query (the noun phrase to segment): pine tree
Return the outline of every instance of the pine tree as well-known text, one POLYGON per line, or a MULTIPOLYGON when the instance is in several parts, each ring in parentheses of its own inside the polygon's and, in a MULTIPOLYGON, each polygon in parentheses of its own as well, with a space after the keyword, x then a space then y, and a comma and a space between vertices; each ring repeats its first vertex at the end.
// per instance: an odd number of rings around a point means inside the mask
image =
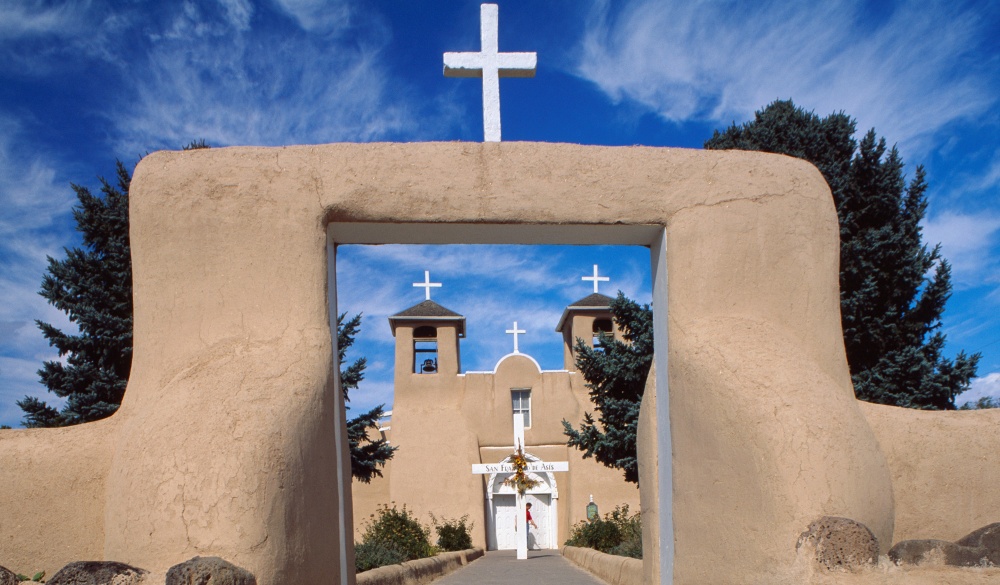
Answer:
POLYGON ((581 339, 576 340, 576 366, 586 381, 597 415, 597 419, 589 412, 585 413, 584 421, 575 431, 567 420, 563 420, 564 433, 569 437, 568 444, 584 452, 583 458, 593 457, 607 467, 624 470, 625 481, 639 484, 636 445, 639 409, 653 355, 652 313, 648 305, 641 306, 619 292, 617 298, 611 301, 610 308, 614 322, 623 332, 623 340, 617 340, 601 332, 596 348, 591 348, 581 339))
MULTIPOLYGON (((347 421, 347 431, 351 457, 352 476, 362 482, 369 483, 374 476, 383 477, 380 469, 391 459, 396 448, 390 445, 387 440, 381 438, 373 440, 368 432, 378 429, 378 422, 384 415, 384 404, 347 421)), ((352 346, 359 331, 362 315, 358 314, 345 322, 346 313, 342 313, 337 319, 338 347, 339 363, 345 364, 347 349, 352 346)), ((345 403, 349 401, 349 391, 357 388, 363 379, 366 366, 366 358, 360 357, 340 372, 341 386, 345 403)))
POLYGON ((958 410, 978 410, 1000 408, 1000 398, 989 396, 984 396, 973 402, 969 401, 964 403, 958 410))
POLYGON ((100 177, 102 196, 95 196, 85 186, 72 185, 79 202, 72 212, 84 247, 67 249, 65 260, 48 259, 48 272, 43 278, 40 294, 58 309, 66 313, 79 330, 78 334, 67 334, 47 323, 36 321, 44 336, 66 361, 46 361, 38 374, 49 391, 67 400, 61 412, 35 397, 26 397, 17 403, 25 413, 24 424, 28 427, 66 426, 105 418, 116 412, 124 394, 132 358, 132 286, 128 220, 128 193, 131 177, 122 163, 116 160, 116 186, 100 177))
POLYGON ((780 153, 804 159, 816 165, 831 187, 840 223, 841 255, 841 315, 848 360, 857 397, 872 402, 922 409, 955 409, 955 396, 967 389, 976 372, 979 354, 968 355, 960 351, 952 361, 941 354, 946 338, 940 331, 942 313, 951 291, 950 266, 941 255, 939 246, 929 249, 922 243, 920 223, 927 210, 925 169, 918 167, 908 185, 905 180, 902 160, 895 146, 887 151, 885 139, 870 130, 859 143, 853 138, 856 122, 841 111, 822 119, 795 106, 792 102, 778 100, 756 113, 755 120, 714 134, 705 144, 706 149, 738 149, 780 153))

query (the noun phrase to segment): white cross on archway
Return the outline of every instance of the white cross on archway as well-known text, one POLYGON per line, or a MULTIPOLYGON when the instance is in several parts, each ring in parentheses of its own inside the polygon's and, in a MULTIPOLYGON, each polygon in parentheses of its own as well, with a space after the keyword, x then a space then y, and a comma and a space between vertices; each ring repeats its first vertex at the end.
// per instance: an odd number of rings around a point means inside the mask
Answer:
POLYGON ((498 52, 498 6, 494 4, 481 4, 481 52, 444 52, 444 76, 449 77, 483 77, 483 87, 484 142, 499 142, 501 138, 499 87, 499 77, 533 77, 536 71, 537 57, 536 52, 516 52, 502 53, 498 52))
POLYGON ((506 330, 505 333, 513 335, 514 345, 514 354, 519 353, 518 340, 518 334, 525 334, 526 330, 518 329, 517 321, 513 321, 513 329, 506 330))
POLYGON ((430 282, 429 271, 425 271, 425 281, 421 283, 413 283, 413 287, 421 288, 425 288, 425 300, 431 300, 430 288, 439 288, 443 285, 440 283, 434 283, 430 282))
MULTIPOLYGON (((516 500, 517 559, 527 559, 527 526, 524 495, 515 489, 516 500)), ((568 472, 568 461, 544 462, 540 460, 529 464, 527 471, 532 472, 568 472)), ((498 464, 472 464, 472 473, 482 475, 500 473, 510 473, 514 471, 513 465, 502 463, 498 464)), ((524 453, 524 418, 521 413, 515 413, 513 417, 514 435, 514 451, 521 449, 524 453)))
POLYGON ((603 276, 599 276, 598 265, 594 264, 593 267, 593 276, 588 277, 586 276, 581 278, 581 280, 586 281, 593 281, 594 289, 594 293, 599 293, 599 282, 609 282, 609 277, 603 276))

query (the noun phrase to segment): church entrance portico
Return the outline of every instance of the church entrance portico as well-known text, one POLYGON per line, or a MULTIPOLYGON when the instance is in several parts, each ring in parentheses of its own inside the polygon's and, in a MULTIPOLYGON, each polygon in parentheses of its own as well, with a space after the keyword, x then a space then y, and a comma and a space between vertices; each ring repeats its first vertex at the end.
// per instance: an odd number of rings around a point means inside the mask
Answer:
MULTIPOLYGON (((487 550, 511 550, 517 548, 516 522, 517 518, 516 491, 503 482, 512 474, 508 473, 492 473, 486 486, 487 496, 487 550)), ((558 548, 558 490, 554 476, 551 472, 528 473, 529 477, 540 483, 525 493, 525 503, 532 504, 531 515, 538 528, 528 527, 528 549, 535 550, 558 548)), ((524 457, 530 462, 538 462, 542 460, 526 452, 524 457)), ((510 462, 509 457, 500 464, 510 462)))
MULTIPOLYGON (((513 550, 517 548, 516 533, 516 494, 495 494, 491 503, 493 524, 490 533, 493 541, 488 550, 513 550)), ((541 493, 537 494, 528 493, 525 498, 527 503, 533 504, 531 510, 533 519, 538 528, 529 527, 527 546, 529 550, 538 550, 554 548, 558 548, 555 537, 556 526, 553 520, 554 510, 550 505, 555 501, 550 494, 541 493)))

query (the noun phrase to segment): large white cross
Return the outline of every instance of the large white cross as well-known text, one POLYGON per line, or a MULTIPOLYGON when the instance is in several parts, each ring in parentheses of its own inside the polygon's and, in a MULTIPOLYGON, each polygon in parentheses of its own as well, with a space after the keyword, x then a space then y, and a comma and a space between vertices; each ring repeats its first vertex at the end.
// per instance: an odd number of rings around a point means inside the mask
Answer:
POLYGON ((525 334, 526 330, 518 329, 517 321, 513 321, 513 329, 506 330, 505 333, 513 335, 514 343, 514 354, 519 353, 518 342, 518 334, 525 334))
MULTIPOLYGON (((524 496, 515 489, 516 502, 517 559, 527 559, 527 526, 524 496)), ((529 464, 527 471, 534 472, 563 472, 568 471, 568 462, 564 461, 552 462, 537 461, 529 464)), ((472 474, 481 474, 512 473, 514 470, 513 465, 501 463, 497 464, 472 464, 472 474)), ((514 429, 514 451, 521 449, 524 453, 524 418, 522 413, 514 413, 513 417, 514 429)))
POLYGON ((599 293, 599 282, 608 282, 610 277, 602 277, 598 275, 598 265, 594 264, 593 267, 594 271, 593 276, 589 277, 586 276, 581 278, 581 280, 586 281, 593 281, 594 289, 594 293, 599 293))
POLYGON ((439 288, 443 285, 440 283, 434 283, 430 282, 429 271, 425 271, 425 281, 421 283, 413 283, 413 287, 425 288, 425 294, 426 300, 431 300, 430 288, 439 288))
POLYGON ((484 142, 501 142, 500 102, 499 93, 499 77, 534 77, 538 58, 536 52, 516 52, 502 53, 498 52, 498 6, 494 4, 481 4, 481 52, 444 52, 444 76, 449 77, 482 77, 483 84, 484 142))

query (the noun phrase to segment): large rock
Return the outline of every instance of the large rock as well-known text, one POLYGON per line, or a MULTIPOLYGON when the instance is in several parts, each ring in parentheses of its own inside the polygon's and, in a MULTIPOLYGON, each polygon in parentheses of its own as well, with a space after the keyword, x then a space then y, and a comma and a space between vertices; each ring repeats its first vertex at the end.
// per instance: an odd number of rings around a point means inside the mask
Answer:
POLYGON ((828 570, 841 569, 852 569, 876 564, 879 554, 878 541, 870 529, 863 524, 847 518, 825 516, 811 523, 806 531, 799 536, 797 550, 805 546, 815 550, 815 562, 828 570))
POLYGON ((18 585, 18 580, 16 574, 2 566, 0 566, 0 585, 18 585))
POLYGON ((146 570, 134 567, 124 563, 109 561, 78 561, 66 565, 47 581, 47 585, 135 585, 148 573, 146 570))
POLYGON ((956 542, 959 546, 977 547, 981 547, 996 551, 1000 551, 1000 522, 987 525, 969 534, 956 542))
POLYGON ((253 574, 218 557, 194 557, 188 561, 175 565, 168 570, 166 578, 166 585, 256 585, 256 580, 253 574))
POLYGON ((902 541, 893 546, 888 553, 890 559, 897 564, 917 565, 922 564, 971 567, 976 566, 1000 566, 1000 550, 995 550, 980 546, 964 546, 960 544, 941 540, 924 539, 902 541))

